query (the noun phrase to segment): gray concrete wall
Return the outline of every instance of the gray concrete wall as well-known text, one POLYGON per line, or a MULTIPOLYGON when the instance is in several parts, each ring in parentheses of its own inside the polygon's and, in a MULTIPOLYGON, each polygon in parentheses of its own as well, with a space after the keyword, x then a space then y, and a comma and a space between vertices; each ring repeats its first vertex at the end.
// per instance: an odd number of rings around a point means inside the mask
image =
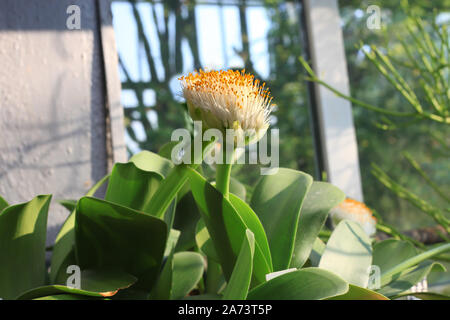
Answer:
MULTIPOLYGON (((115 49, 115 44, 108 46, 102 45, 100 19, 105 13, 99 14, 99 8, 109 8, 92 0, 0 0, 0 194, 10 203, 26 202, 38 194, 53 194, 53 199, 75 199, 80 197, 98 180, 105 175, 111 162, 125 160, 125 150, 123 144, 116 154, 115 160, 106 145, 111 144, 105 119, 109 114, 107 101, 109 97, 105 78, 105 70, 117 70, 114 59, 109 58, 109 64, 105 67, 103 50, 115 49), (81 10, 81 30, 68 30, 66 26, 67 6, 77 4, 81 10)), ((69 212, 53 200, 49 213, 48 232, 48 243, 52 243, 61 224, 69 212)), ((115 110, 115 123, 122 123, 120 104, 115 110)), ((119 81, 118 77, 110 76, 109 82, 119 81)), ((115 131, 114 135, 119 136, 124 133, 115 131)), ((110 58, 116 54, 108 52, 110 58)))

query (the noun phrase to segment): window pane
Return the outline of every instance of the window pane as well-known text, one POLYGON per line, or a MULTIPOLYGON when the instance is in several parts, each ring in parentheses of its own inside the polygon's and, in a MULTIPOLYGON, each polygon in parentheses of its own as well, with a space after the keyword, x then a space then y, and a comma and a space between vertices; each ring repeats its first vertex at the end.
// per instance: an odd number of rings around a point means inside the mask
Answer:
MULTIPOLYGON (((135 4, 124 1, 114 1, 112 7, 113 19, 120 60, 120 74, 123 88, 122 101, 125 108, 126 128, 129 153, 135 153, 143 149, 156 151, 165 143, 169 141, 173 130, 188 125, 179 103, 183 101, 178 77, 198 69, 245 69, 267 84, 271 90, 276 107, 271 120, 272 128, 280 129, 280 166, 301 170, 313 174, 315 169, 313 144, 310 126, 307 87, 302 78, 302 69, 298 58, 305 50, 301 19, 301 6, 299 2, 271 1, 269 6, 263 1, 190 1, 139 2, 135 4)), ((232 173, 252 185, 261 173, 257 165, 235 165, 232 173)))
MULTIPOLYGON (((426 173, 446 194, 450 194, 450 168, 448 148, 449 126, 430 121, 413 121, 390 117, 398 127, 392 130, 385 130, 390 127, 383 116, 354 105, 353 109, 358 142, 362 181, 365 200, 368 205, 374 208, 389 222, 404 230, 436 224, 431 218, 406 201, 397 197, 377 180, 372 173, 372 162, 380 167, 397 182, 431 204, 443 209, 444 214, 448 214, 448 203, 439 196, 405 158, 402 152, 407 152, 419 163, 426 173)), ((437 10, 438 15, 436 21, 440 25, 449 23, 450 12, 444 13, 445 1, 422 2, 414 1, 407 2, 403 1, 340 1, 340 7, 352 96, 367 103, 389 110, 411 112, 412 108, 405 99, 376 69, 368 60, 362 51, 355 47, 361 42, 366 50, 371 50, 370 46, 375 45, 384 53, 388 53, 395 67, 406 80, 421 102, 425 102, 426 98, 422 88, 420 74, 402 64, 406 61, 407 56, 401 45, 401 39, 415 55, 418 49, 406 28, 407 16, 418 15, 428 24, 433 22, 433 9, 437 10), (368 6, 377 3, 381 11, 381 29, 371 29, 367 26, 368 20, 373 13, 366 13, 368 6)))

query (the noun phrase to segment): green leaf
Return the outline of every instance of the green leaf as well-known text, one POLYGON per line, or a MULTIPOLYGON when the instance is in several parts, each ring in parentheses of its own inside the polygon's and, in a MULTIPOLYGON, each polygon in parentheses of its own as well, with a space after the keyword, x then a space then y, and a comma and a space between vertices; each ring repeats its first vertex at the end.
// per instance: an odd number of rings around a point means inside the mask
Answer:
POLYGON ((171 160, 172 149, 181 142, 179 141, 171 141, 161 146, 161 147, 158 152, 158 153, 160 156, 165 158, 171 160))
POLYGON ((0 195, 0 214, 1 212, 4 208, 5 208, 9 206, 8 202, 2 197, 0 195))
POLYGON ((421 253, 402 261, 396 265, 390 266, 387 268, 381 269, 381 287, 389 283, 398 276, 402 274, 402 272, 414 266, 419 264, 428 259, 436 255, 446 252, 450 250, 450 243, 444 244, 421 253))
POLYGON ((246 197, 246 189, 244 185, 236 179, 232 177, 230 177, 230 181, 229 192, 232 193, 238 197, 242 200, 245 201, 246 197))
POLYGON ((69 265, 77 264, 76 263, 74 246, 75 244, 75 233, 74 229, 75 223, 75 212, 73 212, 64 223, 61 228, 56 239, 52 254, 51 262, 50 277, 50 282, 55 284, 57 283, 61 284, 65 283, 67 276, 66 270, 69 265))
MULTIPOLYGON (((378 266, 382 275, 394 269, 399 265, 418 255, 418 251, 410 242, 401 240, 389 239, 375 244, 373 250, 373 264, 378 266)), ((424 278, 434 267, 430 261, 425 261, 419 266, 407 269, 399 270, 395 277, 386 278, 385 281, 381 283, 382 287, 379 292, 391 297, 399 294, 410 289, 413 286, 424 278)))
POLYGON ((164 177, 166 177, 171 169, 174 167, 174 164, 169 160, 159 155, 149 151, 142 151, 134 155, 133 155, 129 161, 133 163, 140 169, 144 171, 151 172, 155 172, 159 174, 164 177))
POLYGON ((318 237, 314 241, 309 258, 310 261, 312 266, 317 267, 319 266, 320 260, 326 247, 325 243, 318 237))
POLYGON ((326 182, 313 182, 307 194, 302 207, 299 220, 295 243, 294 251, 290 265, 290 267, 301 268, 307 260, 310 255, 312 249, 318 235, 323 226, 328 215, 329 211, 345 199, 345 194, 338 188, 326 182))
MULTIPOLYGON (((67 266, 76 264, 75 253, 75 233, 74 229, 75 223, 75 207, 71 213, 63 224, 55 240, 55 243, 52 251, 50 275, 50 282, 54 284, 61 284, 65 283, 67 277, 66 270, 67 266)), ((96 192, 105 182, 109 180, 110 175, 108 174, 101 179, 91 188, 87 191, 86 196, 93 196, 96 192)))
POLYGON ((162 270, 159 275, 158 279, 149 296, 150 299, 155 300, 169 300, 171 296, 172 290, 173 266, 173 260, 174 250, 171 250, 165 262, 162 270))
MULTIPOLYGON (((238 210, 215 188, 200 175, 196 171, 189 169, 190 175, 189 175, 192 193, 201 211, 203 219, 210 235, 217 253, 226 279, 229 279, 233 270, 234 266, 245 236, 245 231, 248 227, 255 235, 255 251, 253 272, 254 280, 258 283, 264 282, 266 274, 272 272, 271 266, 267 261, 270 257, 266 257, 263 249, 265 245, 261 240, 260 235, 264 234, 262 227, 258 227, 258 219, 254 213, 250 210, 238 210), (249 216, 253 214, 253 218, 249 216)), ((240 198, 231 196, 233 202, 238 203, 240 198)))
POLYGON ((64 207, 70 212, 72 212, 76 207, 77 200, 71 200, 67 199, 65 200, 58 200, 58 203, 62 205, 64 207))
POLYGON ((150 201, 154 193, 159 186, 163 176, 155 172, 140 170, 132 161, 127 163, 116 163, 113 168, 106 193, 105 200, 140 211, 152 214, 148 209, 150 201))
POLYGON ((168 257, 174 250, 177 244, 178 240, 180 236, 180 231, 175 229, 171 229, 168 236, 164 253, 164 259, 168 257))
POLYGON ((407 292, 396 296, 392 298, 395 299, 407 296, 413 296, 419 299, 424 300, 450 300, 450 296, 437 293, 429 292, 407 292))
POLYGON ((108 270, 82 270, 80 276, 80 288, 78 289, 60 285, 56 285, 44 286, 32 289, 20 295, 17 299, 24 300, 34 299, 47 296, 62 294, 73 294, 86 296, 105 297, 109 297, 115 295, 120 289, 124 289, 129 287, 137 281, 136 277, 120 271, 108 270))
POLYGON ((382 281, 382 288, 377 291, 386 296, 391 297, 395 296, 401 293, 411 289, 411 287, 415 285, 424 279, 432 269, 437 268, 441 268, 442 271, 446 271, 441 264, 428 260, 429 261, 424 261, 412 268, 404 270, 400 273, 395 275, 389 283, 384 285, 382 281))
POLYGON ((294 170, 284 168, 280 168, 276 174, 264 176, 255 187, 250 205, 258 216, 266 232, 272 256, 274 271, 283 270, 289 267, 293 253, 301 208, 307 193, 312 183, 312 177, 304 173, 294 170))
POLYGON ((82 197, 77 204, 75 233, 76 243, 76 255, 79 266, 83 269, 90 269, 119 268, 139 279, 136 285, 140 288, 151 289, 159 272, 166 242, 167 232, 167 226, 162 220, 135 210, 106 201, 89 197, 82 197))
POLYGON ((200 254, 193 252, 179 252, 174 254, 173 259, 173 271, 172 280, 171 299, 177 300, 182 298, 186 296, 197 284, 201 278, 203 274, 204 270, 204 263, 203 258, 200 254))
MULTIPOLYGON (((213 145, 211 141, 207 141, 202 143, 202 153, 196 151, 195 143, 191 143, 190 148, 192 149, 191 165, 182 164, 178 165, 173 168, 162 182, 161 185, 156 192, 150 204, 149 211, 153 213, 157 217, 163 217, 170 204, 175 198, 180 191, 185 192, 186 189, 182 189, 188 179, 189 169, 196 169, 203 159, 203 157, 213 145)), ((184 193, 179 195, 184 196, 184 193)))
MULTIPOLYGON (((131 161, 127 163, 116 163, 112 171, 105 197, 105 200, 119 204, 133 209, 154 215, 150 208, 153 195, 160 186, 163 176, 155 171, 146 171, 139 168, 131 161)), ((168 226, 169 230, 172 226, 175 213, 176 198, 170 204, 164 215, 164 220, 168 226)), ((140 166, 149 170, 155 166, 155 162, 144 162, 145 165, 140 166)), ((151 159, 141 156, 138 160, 145 160, 150 161, 155 156, 159 157, 158 155, 151 153, 151 159)), ((142 154, 147 155, 147 153, 142 154)))
POLYGON ((188 296, 182 299, 183 300, 221 300, 222 296, 217 294, 205 293, 207 294, 196 295, 188 296))
POLYGON ((248 229, 246 231, 246 237, 243 242, 238 258, 229 282, 228 283, 224 292, 223 297, 224 300, 245 300, 247 296, 251 280, 252 274, 252 269, 254 252, 255 242, 254 234, 248 229))
POLYGON ((195 238, 197 246, 201 252, 205 254, 209 259, 211 259, 216 262, 220 262, 219 256, 217 254, 207 228, 205 224, 203 219, 200 219, 197 224, 196 229, 196 233, 195 238))
POLYGON ((180 238, 177 245, 177 251, 185 251, 190 249, 195 246, 195 234, 196 226, 200 218, 200 213, 198 208, 193 197, 192 193, 189 191, 179 200, 176 206, 176 210, 175 217, 173 225, 174 228, 181 231, 180 238))
POLYGON ((348 292, 342 295, 336 296, 328 299, 331 300, 390 300, 387 297, 377 292, 364 288, 350 284, 348 292))
POLYGON ((372 260, 372 254, 371 241, 359 224, 352 221, 342 220, 338 225, 329 238, 328 242, 319 264, 319 268, 325 269, 333 272, 340 276, 351 284, 363 287, 367 286, 369 278, 369 270, 372 260))
POLYGON ((204 289, 205 293, 220 294, 224 289, 226 285, 226 281, 224 277, 220 263, 213 260, 209 257, 207 257, 207 267, 204 284, 204 289))
POLYGON ((262 254, 254 257, 256 264, 265 264, 271 270, 273 270, 272 263, 272 259, 268 241, 264 228, 258 217, 248 204, 233 194, 229 194, 229 200, 245 224, 253 233, 256 241, 255 245, 262 254))
POLYGON ((85 296, 74 294, 56 294, 58 295, 54 295, 46 296, 34 299, 35 300, 110 300, 110 299, 94 297, 90 296, 85 296))
POLYGON ((378 266, 381 272, 385 271, 414 256, 419 252, 417 250, 410 242, 406 241, 393 239, 388 239, 375 243, 373 247, 373 264, 378 266))
POLYGON ((0 214, 0 297, 4 299, 13 299, 22 292, 37 286, 45 284, 46 275, 45 258, 46 236, 47 218, 51 195, 40 195, 28 202, 7 207, 0 214))
POLYGON ((348 291, 349 287, 346 281, 329 271, 317 268, 305 268, 292 272, 286 273, 260 285, 249 292, 247 299, 250 300, 313 300, 324 299, 344 294, 348 291))
POLYGON ((179 231, 171 228, 166 245, 164 256, 165 262, 156 282, 148 298, 154 300, 170 300, 172 293, 173 263, 173 257, 175 252, 175 248, 180 235, 179 231))

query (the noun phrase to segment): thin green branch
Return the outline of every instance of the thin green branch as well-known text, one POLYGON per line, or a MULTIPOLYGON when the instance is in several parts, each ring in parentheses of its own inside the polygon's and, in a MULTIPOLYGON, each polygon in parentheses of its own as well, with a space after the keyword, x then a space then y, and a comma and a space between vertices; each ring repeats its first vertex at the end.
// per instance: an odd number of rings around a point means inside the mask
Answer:
POLYGON ((412 117, 417 116, 417 113, 411 113, 391 111, 372 105, 351 97, 342 93, 318 78, 314 72, 310 67, 303 57, 298 57, 301 63, 309 75, 311 77, 305 77, 305 80, 312 81, 324 86, 336 95, 349 101, 353 103, 369 110, 388 115, 392 116, 401 117, 412 117))
POLYGON ((437 184, 432 181, 432 180, 425 172, 421 167, 417 161, 413 159, 413 158, 408 152, 404 151, 403 155, 407 160, 413 167, 422 177, 438 195, 442 198, 448 202, 450 202, 450 198, 441 190, 437 184))
POLYGON ((450 232, 450 221, 445 217, 440 209, 435 207, 419 197, 407 189, 396 182, 391 178, 380 168, 376 164, 372 163, 372 168, 371 172, 380 182, 399 197, 406 200, 419 209, 433 218, 436 222, 444 227, 447 232, 450 232))

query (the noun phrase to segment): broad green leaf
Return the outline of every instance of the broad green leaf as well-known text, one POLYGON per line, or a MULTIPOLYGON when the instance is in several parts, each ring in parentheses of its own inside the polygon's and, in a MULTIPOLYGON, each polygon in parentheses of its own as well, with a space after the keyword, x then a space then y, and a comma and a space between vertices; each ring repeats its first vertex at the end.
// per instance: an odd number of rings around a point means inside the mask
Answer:
POLYGON ((336 296, 328 299, 331 300, 390 300, 387 297, 375 291, 350 284, 348 292, 342 295, 336 296))
POLYGON ((299 220, 292 259, 290 265, 291 268, 301 268, 307 260, 310 254, 317 237, 324 224, 330 210, 345 199, 345 194, 338 188, 329 183, 323 182, 313 182, 307 194, 302 207, 299 220))
MULTIPOLYGON (((195 171, 189 168, 191 189, 196 202, 201 210, 202 216, 212 240, 217 253, 226 279, 230 278, 232 272, 243 241, 245 236, 245 231, 248 227, 255 235, 255 250, 253 272, 254 280, 258 283, 265 282, 265 275, 273 271, 271 266, 267 261, 271 258, 265 256, 265 252, 261 249, 265 246, 258 235, 264 234, 264 231, 258 227, 256 216, 249 218, 249 214, 255 214, 251 211, 239 211, 215 188, 200 175, 195 171)), ((239 201, 237 197, 234 197, 233 201, 239 201)))
POLYGON ((175 252, 175 248, 180 235, 179 231, 171 228, 166 245, 164 256, 165 261, 162 270, 159 275, 157 280, 148 298, 154 300, 170 300, 172 293, 172 288, 173 266, 173 257, 175 252))
POLYGON ((137 286, 140 288, 151 289, 159 272, 167 238, 167 226, 162 220, 135 210, 106 201, 89 197, 82 197, 78 203, 76 213, 75 237, 76 241, 76 255, 80 268, 86 269, 120 268, 126 272, 138 278, 137 286))
POLYGON ((172 288, 173 266, 173 260, 174 250, 171 250, 165 262, 162 270, 160 273, 155 285, 150 293, 149 298, 153 300, 168 300, 171 298, 172 288))
POLYGON ((22 292, 38 286, 44 285, 46 278, 45 256, 46 238, 47 216, 51 197, 50 195, 40 195, 28 202, 7 207, 0 214, 0 297, 4 299, 12 299, 18 296, 22 292))
POLYGON ((132 161, 127 163, 116 163, 112 171, 105 197, 105 200, 140 211, 152 214, 148 209, 150 201, 154 193, 159 186, 163 176, 158 173, 150 171, 145 171, 138 168, 132 161))
POLYGON ((158 154, 162 157, 167 158, 165 159, 171 160, 172 156, 172 149, 181 142, 179 141, 171 141, 161 146, 161 147, 158 152, 158 154))
POLYGON ((75 255, 75 237, 74 232, 72 229, 70 236, 71 239, 68 238, 61 241, 61 244, 67 243, 67 250, 66 255, 62 255, 60 256, 52 254, 52 262, 55 261, 54 263, 60 267, 53 269, 50 270, 50 284, 65 284, 67 280, 68 276, 67 269, 70 265, 76 265, 77 263, 75 255), (57 259, 62 259, 60 261, 57 259), (69 248, 69 244, 71 245, 69 248))
POLYGON ((164 215, 162 218, 167 225, 168 226, 168 230, 172 229, 175 217, 177 204, 177 197, 175 196, 174 200, 171 202, 164 215))
POLYGON ((5 208, 9 206, 8 202, 2 197, 0 195, 0 214, 1 212, 4 208, 5 208))
POLYGON ((200 218, 200 213, 196 203, 191 192, 189 190, 178 202, 176 206, 176 212, 174 221, 173 226, 176 229, 181 231, 180 238, 177 245, 177 251, 185 251, 190 249, 195 246, 195 234, 196 226, 200 218))
POLYGON ((60 294, 75 294, 85 296, 108 297, 115 295, 120 289, 124 289, 129 287, 136 282, 137 278, 133 276, 120 271, 106 270, 82 270, 80 277, 80 287, 79 289, 61 285, 54 285, 44 286, 32 289, 20 295, 17 299, 22 300, 26 300, 55 295, 60 294))
POLYGON ((72 212, 61 227, 60 231, 57 236, 53 250, 52 255, 51 261, 50 280, 51 283, 65 283, 66 274, 65 272, 68 265, 75 264, 74 246, 75 240, 74 226, 75 224, 75 212, 72 212))
POLYGON ((299 171, 284 168, 280 168, 276 174, 264 176, 255 187, 250 205, 259 217, 267 235, 272 257, 274 271, 283 270, 289 267, 293 253, 301 208, 307 193, 312 183, 312 177, 299 171))
POLYGON ((164 253, 164 259, 168 257, 174 250, 177 244, 178 240, 180 236, 180 231, 175 229, 171 229, 168 236, 164 253))
MULTIPOLYGON (((66 270, 67 266, 74 264, 76 264, 75 253, 75 234, 74 230, 75 222, 75 207, 71 213, 63 224, 55 240, 55 243, 52 251, 50 275, 50 282, 53 284, 64 284, 67 277, 66 270)), ((86 196, 93 196, 96 192, 105 182, 109 180, 110 175, 108 173, 87 191, 86 196)))
POLYGON ((359 224, 352 221, 342 220, 338 225, 331 235, 327 243, 326 247, 319 264, 319 268, 325 269, 335 273, 351 284, 363 287, 367 286, 369 278, 369 270, 372 260, 372 254, 371 241, 359 224))
POLYGON ((416 284, 424 279, 432 269, 440 268, 442 272, 446 270, 438 263, 428 260, 422 262, 416 266, 412 268, 404 270, 400 273, 395 275, 390 282, 385 285, 382 282, 382 288, 376 291, 386 296, 391 297, 395 296, 409 290, 416 284))
POLYGON ((205 224, 203 219, 200 219, 197 224, 196 229, 196 233, 195 238, 197 246, 201 252, 205 254, 208 258, 209 259, 211 259, 216 262, 220 262, 219 256, 217 254, 213 243, 211 239, 207 228, 205 224))
POLYGON ((248 228, 246 231, 246 237, 243 242, 237 261, 230 279, 225 289, 223 296, 223 300, 245 300, 247 296, 250 285, 252 275, 252 271, 253 259, 255 243, 254 235, 248 228))
POLYGON ((437 293, 429 292, 407 292, 396 296, 392 299, 396 299, 408 296, 413 296, 419 299, 424 300, 450 300, 450 296, 437 293))
POLYGON ((246 189, 244 185, 236 179, 232 177, 231 176, 230 181, 229 192, 235 195, 241 199, 241 200, 245 201, 246 197, 246 189))
POLYGON ((46 296, 34 299, 35 300, 83 300, 109 300, 111 299, 104 298, 100 298, 96 297, 79 295, 75 294, 58 294, 54 295, 46 296))
POLYGON ((70 212, 72 212, 76 207, 76 205, 77 201, 75 200, 66 199, 64 200, 58 200, 58 203, 62 205, 64 207, 70 212))
POLYGON ((217 294, 222 292, 226 285, 226 282, 222 270, 220 263, 213 260, 209 257, 207 257, 207 265, 206 276, 204 285, 205 289, 205 293, 217 294))
POLYGON ((309 258, 310 262, 313 267, 318 267, 320 262, 320 260, 326 247, 325 243, 318 237, 314 241, 309 258))
POLYGON ((324 299, 344 294, 348 291, 349 286, 345 280, 334 274, 326 270, 317 268, 305 268, 297 271, 286 273, 260 285, 250 291, 247 297, 248 300, 313 300, 324 299))
POLYGON ((169 160, 159 155, 149 151, 141 151, 130 158, 129 162, 133 163, 140 169, 144 171, 151 172, 155 172, 159 174, 164 177, 166 177, 171 169, 174 167, 174 164, 169 160))
MULTIPOLYGON (((150 208, 151 201, 154 194, 159 187, 163 178, 162 175, 154 171, 146 171, 139 168, 131 161, 127 163, 116 163, 112 171, 105 197, 105 200, 119 204, 143 212, 154 215, 150 208)), ((176 202, 175 198, 170 204, 164 215, 164 220, 168 226, 169 230, 172 226, 175 212, 176 202)), ((154 167, 154 163, 147 164, 145 161, 146 166, 142 166, 149 170, 154 167)), ((145 159, 149 161, 153 159, 153 156, 160 156, 150 153, 153 155, 150 160, 145 157, 138 158, 138 160, 145 159)))
POLYGON ((176 197, 178 193, 183 187, 188 179, 188 167, 184 165, 179 165, 174 167, 169 174, 161 183, 159 187, 152 198, 152 200, 149 204, 148 211, 157 217, 163 217, 165 213, 170 206, 171 202, 176 201, 176 197))
POLYGON ((262 257, 265 260, 260 260, 260 256, 254 257, 255 263, 260 264, 266 264, 272 271, 272 261, 271 254, 267 237, 263 226, 258 217, 248 204, 234 194, 229 194, 229 200, 238 213, 245 224, 253 233, 256 241, 255 246, 263 253, 262 257))
POLYGON ((197 284, 201 278, 203 274, 204 270, 204 263, 203 258, 200 254, 193 252, 179 252, 174 254, 173 259, 173 271, 172 280, 171 299, 175 300, 180 299, 186 296, 197 284))
POLYGON ((435 257, 441 264, 443 264, 447 271, 446 272, 436 271, 432 270, 427 276, 428 291, 450 295, 450 262, 444 262, 435 257))
POLYGON ((188 296, 183 298, 182 300, 221 300, 222 298, 222 296, 217 294, 205 293, 207 294, 196 295, 188 296))
POLYGON ((395 296, 410 289, 414 285, 426 277, 431 270, 441 265, 425 259, 427 259, 446 250, 442 250, 442 246, 434 248, 423 253, 418 254, 418 250, 409 242, 400 240, 389 239, 380 242, 374 245, 373 254, 373 264, 379 266, 381 273, 381 289, 377 291, 389 297, 395 296))
POLYGON ((388 239, 375 243, 373 247, 373 260, 372 264, 378 266, 381 272, 386 271, 404 261, 414 256, 418 253, 417 249, 409 242, 407 241, 392 239, 388 239))
POLYGON ((183 188, 188 179, 189 170, 197 168, 202 161, 204 156, 212 145, 212 141, 202 141, 202 152, 197 151, 194 142, 189 146, 194 150, 191 153, 191 164, 181 164, 174 167, 162 182, 155 194, 150 204, 149 211, 153 213, 157 217, 163 217, 170 204, 178 194, 181 198, 184 194, 179 194, 183 189, 185 193, 187 191, 183 188))
POLYGON ((382 287, 398 277, 402 272, 411 268, 421 263, 434 256, 450 251, 450 243, 447 243, 433 248, 404 260, 395 265, 392 264, 386 267, 382 268, 380 266, 381 272, 381 285, 382 287))

